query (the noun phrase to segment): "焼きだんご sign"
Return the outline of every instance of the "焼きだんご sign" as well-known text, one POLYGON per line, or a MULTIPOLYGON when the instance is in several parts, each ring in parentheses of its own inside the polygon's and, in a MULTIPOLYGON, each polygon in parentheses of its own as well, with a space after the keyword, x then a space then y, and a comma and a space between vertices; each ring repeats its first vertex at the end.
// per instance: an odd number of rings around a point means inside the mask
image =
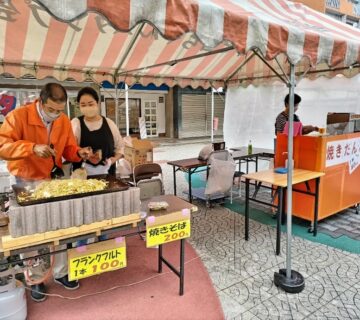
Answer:
POLYGON ((349 172, 350 174, 359 166, 360 162, 360 138, 354 138, 352 139, 340 140, 332 141, 328 142, 326 148, 326 167, 328 167, 344 163, 349 163, 349 172))

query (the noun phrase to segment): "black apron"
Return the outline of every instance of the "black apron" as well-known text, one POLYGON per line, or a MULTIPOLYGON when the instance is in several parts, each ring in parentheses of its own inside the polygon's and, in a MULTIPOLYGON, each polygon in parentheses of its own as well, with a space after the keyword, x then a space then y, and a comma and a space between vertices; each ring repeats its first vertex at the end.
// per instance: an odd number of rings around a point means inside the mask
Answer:
MULTIPOLYGON (((102 158, 99 164, 95 165, 86 160, 86 164, 87 163, 94 166, 101 165, 105 165, 105 160, 115 155, 115 147, 114 138, 110 128, 107 121, 105 117, 101 117, 103 118, 102 125, 98 130, 90 131, 86 125, 84 119, 84 115, 78 118, 80 122, 81 132, 80 147, 86 147, 90 146, 94 151, 101 149, 102 151, 102 158)), ((116 164, 112 164, 108 172, 112 175, 116 175, 116 164)), ((77 163, 73 163, 73 170, 81 167, 82 161, 77 163)))

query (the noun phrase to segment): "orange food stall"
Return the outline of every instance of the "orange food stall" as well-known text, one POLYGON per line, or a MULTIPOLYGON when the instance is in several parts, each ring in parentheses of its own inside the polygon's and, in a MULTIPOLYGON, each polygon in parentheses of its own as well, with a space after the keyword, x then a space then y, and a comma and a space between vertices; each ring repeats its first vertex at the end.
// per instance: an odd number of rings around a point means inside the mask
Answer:
MULTIPOLYGON (((319 221, 354 205, 360 203, 360 133, 350 133, 332 136, 328 135, 316 136, 298 136, 294 137, 294 167, 307 170, 324 172, 326 174, 320 180, 318 210, 318 219, 319 221)), ((293 215, 309 221, 313 222, 314 218, 313 210, 314 206, 314 197, 301 193, 293 192, 293 215)), ((283 134, 279 134, 277 138, 275 157, 274 163, 276 167, 284 167, 287 156, 287 135, 283 134)), ((306 186, 302 185, 295 185, 293 189, 306 190, 306 186)), ((315 190, 315 182, 309 182, 311 191, 315 190)))

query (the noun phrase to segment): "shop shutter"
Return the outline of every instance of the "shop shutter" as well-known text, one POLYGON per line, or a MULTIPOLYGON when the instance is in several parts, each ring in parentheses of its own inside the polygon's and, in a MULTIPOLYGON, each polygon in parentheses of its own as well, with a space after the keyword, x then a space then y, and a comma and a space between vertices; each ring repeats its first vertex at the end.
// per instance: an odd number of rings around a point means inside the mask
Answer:
POLYGON ((200 137, 206 136, 206 95, 188 94, 182 94, 182 99, 181 97, 182 104, 181 108, 182 112, 182 121, 180 122, 179 133, 179 138, 200 137))

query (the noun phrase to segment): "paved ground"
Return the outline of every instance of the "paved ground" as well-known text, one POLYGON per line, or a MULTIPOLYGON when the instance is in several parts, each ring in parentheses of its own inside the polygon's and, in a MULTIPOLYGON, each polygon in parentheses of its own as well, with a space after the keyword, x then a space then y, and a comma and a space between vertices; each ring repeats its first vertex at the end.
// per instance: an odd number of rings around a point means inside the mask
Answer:
MULTIPOLYGON (((352 254, 317 243, 310 242, 295 236, 292 243, 292 268, 301 272, 306 279, 306 287, 301 294, 287 294, 273 284, 273 273, 285 267, 285 235, 282 235, 282 249, 280 257, 275 255, 275 229, 251 220, 251 241, 243 241, 244 217, 220 206, 208 209, 199 203, 200 210, 193 217, 193 228, 191 242, 200 255, 207 268, 221 300, 226 319, 360 319, 360 260, 358 255, 352 254)), ((166 161, 196 156, 204 143, 157 147, 153 158, 163 164, 166 193, 173 193, 171 166, 166 165, 166 161)), ((320 224, 321 231, 336 232, 354 237, 360 236, 359 223, 359 216, 350 210, 320 224), (337 230, 331 230, 328 226, 333 226, 337 230)), ((178 173, 178 190, 187 190, 187 184, 182 173, 178 173)), ((264 197, 270 196, 264 193, 264 197)))

